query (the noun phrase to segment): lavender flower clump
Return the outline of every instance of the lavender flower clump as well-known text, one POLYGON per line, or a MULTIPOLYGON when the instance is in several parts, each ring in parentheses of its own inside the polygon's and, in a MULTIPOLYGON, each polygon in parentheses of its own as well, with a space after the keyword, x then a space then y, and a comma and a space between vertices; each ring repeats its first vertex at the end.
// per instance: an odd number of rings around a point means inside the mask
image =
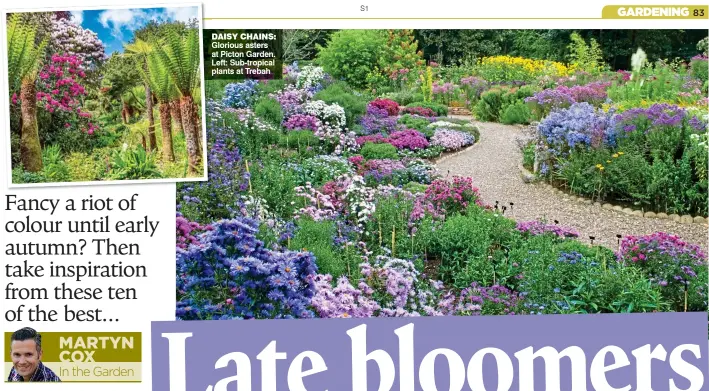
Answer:
POLYGON ((466 288, 461 291, 456 310, 456 315, 468 316, 483 315, 515 315, 519 310, 521 300, 517 294, 504 286, 496 285, 489 287, 484 287, 473 281, 470 287, 466 288))
POLYGON ((616 115, 615 119, 618 124, 627 130, 641 129, 647 131, 652 128, 657 127, 673 127, 680 126, 687 115, 686 111, 677 105, 664 104, 654 104, 648 108, 636 108, 628 110, 620 114, 616 115), (628 127, 630 122, 635 127, 628 127))
POLYGON ((475 138, 473 135, 463 132, 445 128, 438 128, 431 139, 430 144, 444 147, 447 151, 456 150, 466 146, 474 144, 475 138))
POLYGON ((570 108, 553 112, 538 125, 538 134, 551 150, 554 155, 562 156, 572 149, 579 147, 580 148, 598 147, 604 144, 611 145, 615 144, 614 123, 609 116, 595 108, 586 102, 573 104, 570 108))
POLYGON ((263 242, 256 239, 258 221, 246 218, 229 219, 212 224, 213 229, 198 235, 199 244, 191 244, 187 250, 177 249, 177 318, 182 320, 201 319, 312 318, 313 314, 308 305, 315 293, 314 277, 317 272, 314 256, 310 252, 275 251, 265 248, 263 242))
POLYGON ((360 122, 362 135, 370 135, 383 132, 389 134, 394 132, 398 129, 396 116, 389 116, 389 115, 386 109, 382 109, 369 105, 366 113, 362 118, 360 122))
POLYGON ((433 281, 425 282, 419 279, 420 275, 411 261, 383 256, 378 256, 373 263, 366 261, 360 264, 361 278, 355 288, 346 277, 339 278, 337 286, 332 287, 331 283, 332 277, 320 275, 316 277, 317 285, 317 292, 312 305, 319 316, 324 318, 343 317, 400 317, 423 316, 441 316, 450 314, 453 310, 454 296, 447 292, 443 292, 441 283, 433 281))
POLYGON ((299 114, 294 114, 286 119, 283 124, 284 127, 289 130, 309 130, 316 131, 321 125, 321 124, 317 117, 311 115, 299 114))

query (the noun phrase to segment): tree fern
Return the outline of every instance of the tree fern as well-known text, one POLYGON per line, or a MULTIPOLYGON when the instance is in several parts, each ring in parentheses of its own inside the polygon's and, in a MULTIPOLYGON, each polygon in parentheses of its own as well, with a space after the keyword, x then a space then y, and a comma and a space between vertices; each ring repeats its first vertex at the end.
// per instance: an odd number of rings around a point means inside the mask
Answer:
POLYGON ((167 102, 171 99, 175 98, 175 94, 177 93, 175 84, 173 82, 167 69, 155 53, 150 53, 147 58, 147 72, 143 70, 143 76, 148 82, 153 92, 161 103, 167 102))
POLYGON ((191 95, 191 90, 197 85, 199 78, 199 66, 200 62, 199 43, 199 38, 196 30, 190 30, 186 36, 182 37, 173 31, 169 31, 163 45, 156 47, 156 52, 173 80, 177 88, 183 96, 191 95))
POLYGON ((47 43, 46 39, 42 40, 38 46, 35 42, 36 36, 36 26, 22 23, 19 14, 12 14, 7 26, 8 50, 8 70, 10 91, 15 91, 20 88, 21 81, 25 79, 34 80, 42 64, 42 60, 47 43))

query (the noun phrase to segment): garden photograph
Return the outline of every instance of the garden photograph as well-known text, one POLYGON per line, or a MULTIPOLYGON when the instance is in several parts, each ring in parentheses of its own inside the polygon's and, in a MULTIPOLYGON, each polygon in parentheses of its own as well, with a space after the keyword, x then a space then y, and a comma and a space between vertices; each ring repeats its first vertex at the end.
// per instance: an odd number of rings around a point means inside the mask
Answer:
POLYGON ((176 184, 176 320, 194 320, 529 315, 613 313, 706 312, 709 280, 707 265, 708 153, 708 31, 702 30, 282 30, 283 79, 205 82, 208 181, 176 184))
POLYGON ((13 185, 29 186, 50 183, 104 183, 113 181, 160 180, 204 180, 206 176, 206 139, 203 121, 203 100, 201 52, 201 12, 198 6, 167 8, 120 8, 112 9, 6 13, 5 23, 7 52, 8 92, 9 165, 13 185))

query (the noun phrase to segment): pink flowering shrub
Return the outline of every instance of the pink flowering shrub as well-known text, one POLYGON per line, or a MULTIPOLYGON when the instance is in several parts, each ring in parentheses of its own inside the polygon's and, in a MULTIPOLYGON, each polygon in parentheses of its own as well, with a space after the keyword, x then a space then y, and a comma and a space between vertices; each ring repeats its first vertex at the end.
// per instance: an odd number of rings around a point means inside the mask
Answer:
POLYGON ((389 116, 394 116, 398 115, 399 111, 399 107, 398 103, 390 99, 386 99, 378 98, 368 104, 368 107, 372 107, 381 110, 385 110, 389 116))
POLYGON ((652 282, 663 287, 663 296, 674 304, 676 311, 685 311, 685 295, 687 300, 688 311, 706 311, 707 305, 707 255, 696 245, 690 244, 682 240, 678 236, 661 232, 657 232, 652 234, 638 237, 634 236, 627 236, 622 241, 618 255, 618 261, 628 265, 639 267, 649 276, 652 282))
POLYGON ((434 117, 437 115, 436 114, 432 109, 423 107, 406 107, 402 109, 402 113, 405 114, 410 114, 417 115, 425 117, 434 117))
POLYGON ((176 247, 186 250, 188 249, 190 245, 200 245, 199 239, 194 235, 198 235, 201 232, 207 231, 213 228, 209 225, 204 226, 196 222, 191 222, 179 214, 176 218, 176 247))
POLYGON ((472 178, 466 177, 455 176, 452 182, 442 179, 434 180, 428 187, 422 196, 417 197, 409 220, 414 221, 420 220, 427 212, 435 218, 443 219, 447 215, 464 211, 472 202, 481 207, 485 207, 480 197, 478 188, 472 185, 472 178))
POLYGON ((424 135, 419 131, 412 129, 406 129, 408 130, 398 131, 389 135, 388 142, 393 145, 398 149, 407 149, 412 150, 425 149, 429 144, 424 135))
POLYGON ((338 209, 341 203, 333 202, 332 196, 319 191, 312 186, 311 183, 306 183, 306 186, 299 186, 294 189, 297 197, 303 197, 305 206, 297 211, 293 216, 297 219, 303 216, 308 216, 315 221, 322 221, 336 218, 339 214, 338 209))
POLYGON ((361 146, 369 142, 377 144, 382 143, 388 143, 389 139, 381 134, 376 134, 372 135, 360 136, 356 138, 356 143, 361 146))
MULTIPOLYGON (((82 99, 87 95, 87 91, 81 82, 87 77, 85 71, 81 68, 82 64, 81 60, 75 56, 61 56, 56 54, 51 57, 51 62, 43 67, 39 74, 38 91, 36 95, 38 105, 50 113, 55 114, 56 122, 63 122, 65 127, 78 129, 91 135, 99 128, 90 121, 91 113, 82 110, 82 99)), ((16 101, 15 95, 12 103, 16 101)))
POLYGON ((285 129, 292 130, 309 130, 316 131, 321 125, 320 120, 316 117, 311 115, 301 114, 294 114, 284 121, 283 125, 285 129))

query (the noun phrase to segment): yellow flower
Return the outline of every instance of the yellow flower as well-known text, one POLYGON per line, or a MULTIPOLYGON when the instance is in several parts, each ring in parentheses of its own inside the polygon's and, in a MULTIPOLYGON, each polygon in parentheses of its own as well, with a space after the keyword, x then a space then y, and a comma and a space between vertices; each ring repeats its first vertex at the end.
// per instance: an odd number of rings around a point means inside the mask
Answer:
POLYGON ((619 156, 619 154, 617 153, 615 154, 613 154, 612 157, 614 158, 618 158, 619 156))
POLYGON ((625 154, 623 153, 625 152, 619 152, 616 154, 621 155, 625 154))
POLYGON ((611 163, 611 160, 607 160, 607 163, 611 163))
POLYGON ((604 166, 601 164, 597 164, 596 167, 600 170, 604 170, 604 166))

